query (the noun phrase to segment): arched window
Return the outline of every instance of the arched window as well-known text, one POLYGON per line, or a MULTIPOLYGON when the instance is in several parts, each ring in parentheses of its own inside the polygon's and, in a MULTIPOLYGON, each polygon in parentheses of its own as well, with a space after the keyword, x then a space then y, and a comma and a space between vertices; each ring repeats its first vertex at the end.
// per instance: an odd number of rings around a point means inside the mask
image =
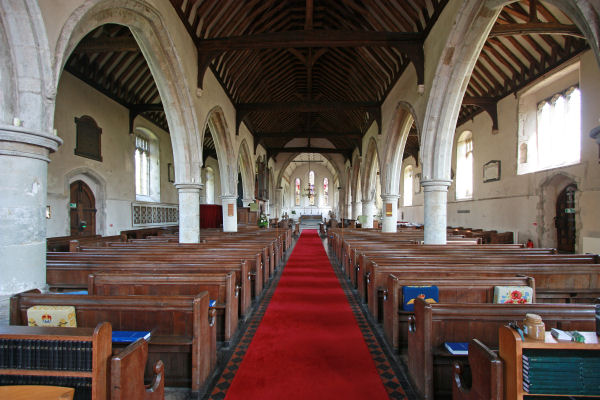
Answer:
POLYGON ((206 196, 206 204, 214 204, 214 172, 211 167, 206 167, 206 179, 204 187, 205 192, 206 196))
POLYGON ((413 168, 411 165, 407 165, 404 171, 403 193, 404 197, 403 206, 412 206, 413 198, 413 168))
POLYGON ((471 199, 473 192, 473 150, 472 133, 469 131, 465 131, 460 135, 457 146, 456 187, 456 199, 471 199))
POLYGON ((150 167, 149 169, 150 149, 149 142, 147 138, 138 134, 135 138, 135 169, 136 195, 149 196, 150 178, 150 167))
POLYGON ((538 126, 537 130, 538 142, 538 169, 544 169, 580 162, 580 111, 581 99, 579 87, 573 86, 566 90, 538 103, 537 114, 538 126))
POLYGON ((309 173, 309 194, 308 192, 309 198, 309 205, 313 206, 314 204, 315 206, 315 192, 314 188, 315 176, 314 171, 311 170, 309 173))
POLYGON ((301 194, 300 188, 301 182, 299 178, 296 178, 295 183, 295 204, 296 206, 300 206, 300 192, 301 194))
POLYGON ((328 179, 326 176, 323 180, 323 203, 324 205, 328 205, 329 201, 329 186, 328 179))
POLYGON ((136 200, 141 201, 149 201, 160 202, 160 174, 159 151, 158 141, 154 135, 145 129, 137 128, 135 136, 135 148, 134 153, 135 175, 135 182, 136 200))

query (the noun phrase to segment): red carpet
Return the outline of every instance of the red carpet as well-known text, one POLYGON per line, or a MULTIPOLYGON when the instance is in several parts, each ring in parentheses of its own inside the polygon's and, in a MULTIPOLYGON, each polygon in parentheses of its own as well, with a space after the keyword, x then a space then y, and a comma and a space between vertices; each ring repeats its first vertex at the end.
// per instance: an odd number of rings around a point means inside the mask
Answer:
POLYGON ((287 263, 277 288, 227 394, 226 399, 276 399, 280 400, 303 399, 389 399, 343 291, 328 259, 316 230, 304 230, 287 263))

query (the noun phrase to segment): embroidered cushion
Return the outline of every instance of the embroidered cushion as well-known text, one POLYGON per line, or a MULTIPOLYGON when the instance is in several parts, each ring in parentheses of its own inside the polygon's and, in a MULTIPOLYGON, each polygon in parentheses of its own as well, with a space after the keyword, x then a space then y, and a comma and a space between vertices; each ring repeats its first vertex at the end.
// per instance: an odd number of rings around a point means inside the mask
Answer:
POLYGON ((494 303, 499 304, 528 304, 532 303, 533 289, 527 286, 494 286, 494 303))
POLYGON ((403 286, 402 291, 403 300, 402 309, 406 311, 414 311, 414 306, 415 298, 419 297, 429 303, 437 303, 439 300, 439 294, 438 287, 434 285, 430 286, 403 286))
POLYGON ((59 306, 37 305, 28 308, 27 312, 28 326, 54 327, 77 327, 75 310, 75 306, 59 306))

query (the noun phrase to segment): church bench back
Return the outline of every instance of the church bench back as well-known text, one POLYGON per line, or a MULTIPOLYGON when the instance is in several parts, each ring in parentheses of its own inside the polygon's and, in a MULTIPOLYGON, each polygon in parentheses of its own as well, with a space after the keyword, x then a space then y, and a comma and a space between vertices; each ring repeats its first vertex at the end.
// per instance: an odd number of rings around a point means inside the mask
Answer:
POLYGON ((234 274, 230 272, 217 274, 146 274, 106 273, 90 274, 88 278, 88 295, 119 296, 134 295, 175 296, 184 295, 193 296, 205 291, 209 293, 209 298, 217 302, 216 312, 217 322, 217 341, 229 341, 236 331, 238 323, 238 301, 239 291, 236 287, 234 274))
POLYGON ((494 295, 494 286, 530 286, 533 290, 533 302, 535 302, 535 280, 529 277, 521 276, 496 276, 492 277, 468 276, 461 272, 443 277, 421 274, 410 275, 404 274, 389 274, 383 297, 383 314, 382 319, 385 337, 393 348, 405 349, 407 342, 407 327, 408 317, 414 313, 402 310, 402 286, 437 286, 439 294, 438 303, 492 303, 494 295))
POLYGON ((453 361, 457 359, 444 350, 444 342, 468 342, 475 337, 490 348, 498 348, 498 332, 500 327, 512 321, 522 321, 527 313, 533 313, 542 316, 547 331, 552 327, 567 330, 591 331, 595 329, 595 305, 571 304, 528 304, 520 305, 498 304, 429 304, 420 299, 416 299, 414 316, 409 317, 408 342, 408 371, 417 390, 426 400, 441 394, 449 395, 451 391, 453 361))
MULTIPOLYGON (((54 289, 74 289, 87 288, 89 275, 101 273, 123 273, 162 274, 160 273, 177 274, 222 273, 233 273, 235 277, 235 285, 240 288, 240 292, 238 308, 240 316, 246 316, 251 306, 253 288, 251 288, 253 275, 250 271, 246 262, 223 263, 219 262, 194 263, 148 262, 140 260, 126 262, 118 261, 114 262, 106 261, 76 261, 66 262, 47 261, 46 280, 48 285, 54 289)), ((258 283, 255 279, 255 290, 258 283)))
POLYGON ((10 300, 10 325, 27 325, 27 309, 33 305, 75 306, 77 323, 81 327, 93 327, 103 321, 110 322, 114 330, 133 330, 152 331, 150 342, 150 360, 152 364, 160 359, 164 362, 166 373, 166 386, 188 386, 196 393, 209 376, 216 363, 216 328, 214 324, 214 315, 209 315, 209 296, 206 291, 194 296, 101 296, 57 294, 23 293, 12 296, 10 300))

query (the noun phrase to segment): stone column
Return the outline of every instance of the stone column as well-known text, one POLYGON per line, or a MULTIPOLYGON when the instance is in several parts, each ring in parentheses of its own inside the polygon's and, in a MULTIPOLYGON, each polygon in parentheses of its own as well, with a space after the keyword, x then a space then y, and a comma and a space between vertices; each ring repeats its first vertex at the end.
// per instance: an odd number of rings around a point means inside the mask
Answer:
POLYGON ((368 200, 362 202, 362 211, 364 212, 361 214, 367 218, 364 218, 364 223, 361 228, 373 228, 373 220, 374 204, 374 200, 368 200))
POLYGON ((362 207, 362 202, 360 201, 356 201, 352 203, 352 218, 356 220, 361 215, 362 207))
POLYGON ((383 202, 382 217, 383 215, 382 228, 382 232, 397 232, 397 221, 398 209, 397 207, 399 195, 395 194, 382 194, 381 197, 383 202))
MULTIPOLYGON (((200 204, 207 204, 206 187, 203 185, 200 190, 199 196, 199 200, 200 204)), ((201 170, 201 176, 202 182, 206 182, 206 168, 202 167, 201 170)))
POLYGON ((276 188, 275 191, 274 207, 276 215, 273 217, 281 218, 283 211, 284 206, 283 203, 283 188, 276 188))
POLYGON ((445 180, 427 180, 421 182, 424 192, 424 226, 425 244, 446 244, 447 214, 447 194, 451 181, 445 180))
POLYGON ((203 186, 202 184, 196 183, 177 183, 175 185, 178 191, 179 199, 179 243, 199 243, 200 237, 200 192, 203 186))
POLYGON ((0 125, 0 296, 9 295, 29 289, 45 287, 46 281, 46 222, 47 188, 48 154, 57 150, 62 141, 58 136, 28 129, 20 126, 8 126, 0 125))
POLYGON ((273 217, 270 216, 270 200, 265 200, 264 213, 267 217, 268 219, 273 217))
POLYGON ((237 195, 222 195, 221 197, 223 217, 223 232, 237 232, 237 195))

